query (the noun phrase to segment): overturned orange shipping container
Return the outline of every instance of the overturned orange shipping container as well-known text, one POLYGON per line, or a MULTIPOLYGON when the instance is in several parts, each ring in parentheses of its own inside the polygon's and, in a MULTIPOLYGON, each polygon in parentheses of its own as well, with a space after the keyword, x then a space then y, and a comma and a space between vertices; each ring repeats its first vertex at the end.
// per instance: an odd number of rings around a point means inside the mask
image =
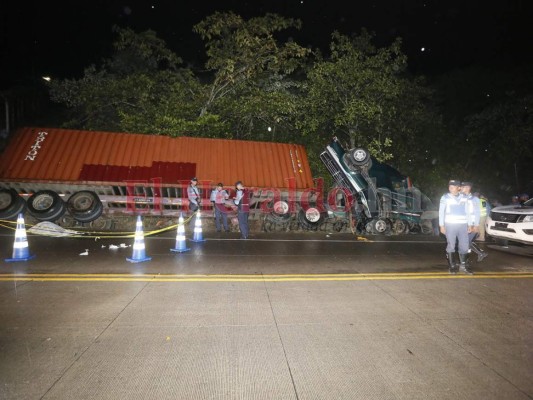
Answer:
POLYGON ((205 208, 210 206, 209 193, 214 185, 220 181, 230 190, 238 179, 253 190, 256 199, 274 199, 282 193, 294 192, 294 196, 314 186, 305 148, 300 145, 251 141, 158 136, 150 135, 28 127, 19 129, 13 136, 0 158, 0 218, 13 217, 26 206, 33 215, 42 220, 55 220, 67 210, 80 222, 92 221, 104 212, 122 212, 135 213, 140 211, 161 215, 175 215, 187 208, 186 189, 192 176, 198 178, 205 208))

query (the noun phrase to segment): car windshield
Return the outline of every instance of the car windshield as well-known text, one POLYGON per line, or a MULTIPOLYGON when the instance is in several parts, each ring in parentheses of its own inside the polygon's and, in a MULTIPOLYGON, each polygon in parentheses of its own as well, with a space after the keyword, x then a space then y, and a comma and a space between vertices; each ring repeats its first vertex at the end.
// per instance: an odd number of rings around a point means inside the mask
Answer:
POLYGON ((533 198, 530 199, 523 203, 524 206, 533 206, 533 198))

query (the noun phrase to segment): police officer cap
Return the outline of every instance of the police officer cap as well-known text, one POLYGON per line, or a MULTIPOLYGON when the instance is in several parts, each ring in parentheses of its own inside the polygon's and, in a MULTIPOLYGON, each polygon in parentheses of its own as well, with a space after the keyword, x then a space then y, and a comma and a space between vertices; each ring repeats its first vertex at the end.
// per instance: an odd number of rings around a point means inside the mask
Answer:
POLYGON ((190 180, 192 181, 196 181, 197 183, 198 179, 195 177, 194 177, 190 180))
POLYGON ((461 186, 461 182, 458 180, 450 180, 448 184, 448 186, 461 186))
POLYGON ((463 181, 465 182, 462 182, 461 186, 467 186, 472 187, 473 185, 473 183, 468 181, 463 181))
POLYGON ((242 182, 241 181, 237 181, 235 184, 235 186, 239 186, 237 185, 242 184, 242 182))

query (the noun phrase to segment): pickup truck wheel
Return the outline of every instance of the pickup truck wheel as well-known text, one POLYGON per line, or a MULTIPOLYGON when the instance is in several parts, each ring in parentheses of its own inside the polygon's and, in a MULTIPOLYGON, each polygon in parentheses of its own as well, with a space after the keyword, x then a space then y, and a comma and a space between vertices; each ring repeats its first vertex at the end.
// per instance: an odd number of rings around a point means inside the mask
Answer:
POLYGON ((349 155, 353 164, 360 167, 365 166, 371 161, 371 158, 369 153, 367 149, 361 148, 352 148, 354 149, 349 150, 349 155))
POLYGON ((365 225, 365 229, 367 233, 372 234, 385 234, 389 232, 390 232, 391 227, 389 221, 380 217, 369 222, 365 225))
POLYGON ((408 233, 409 230, 407 222, 401 219, 396 219, 393 223, 393 229, 394 233, 399 235, 401 234, 408 233))
POLYGON ((430 220, 423 220, 421 224, 421 229, 422 233, 428 235, 433 234, 433 228, 432 221, 430 220))
POLYGON ((80 191, 75 193, 68 199, 67 206, 70 214, 79 222, 91 222, 99 218, 103 211, 103 206, 97 194, 92 191, 80 191))
POLYGON ((374 220, 372 225, 375 233, 382 234, 388 233, 390 230, 390 226, 389 222, 385 219, 381 218, 377 218, 379 219, 374 220))
POLYGON ((13 189, 0 189, 0 219, 12 219, 17 217, 19 213, 24 213, 26 207, 26 203, 24 199, 18 195, 17 191, 13 189))
POLYGON ((60 218, 66 211, 66 207, 64 202, 56 192, 49 190, 41 190, 31 195, 27 202, 27 208, 33 217, 40 221, 54 221, 60 218))

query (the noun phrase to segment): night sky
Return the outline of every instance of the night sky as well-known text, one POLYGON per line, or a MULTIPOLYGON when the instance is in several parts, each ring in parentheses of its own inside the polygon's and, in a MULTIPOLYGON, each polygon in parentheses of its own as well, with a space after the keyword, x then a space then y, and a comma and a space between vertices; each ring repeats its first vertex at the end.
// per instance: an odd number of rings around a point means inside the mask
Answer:
POLYGON ((72 2, 18 1, 2 5, 2 49, 3 86, 9 85, 22 77, 49 75, 53 77, 80 77, 85 67, 110 55, 113 37, 111 26, 129 27, 138 32, 151 28, 167 42, 168 46, 189 65, 200 67, 204 59, 203 42, 191 31, 194 25, 215 11, 232 11, 246 18, 263 15, 268 12, 301 19, 303 23, 303 30, 286 33, 303 45, 327 50, 332 30, 337 30, 346 34, 359 32, 362 27, 375 32, 378 45, 388 45, 396 37, 402 37, 410 68, 414 73, 428 75, 437 74, 472 65, 506 67, 532 61, 531 0, 474 1, 398 0, 380 1, 320 0, 184 1, 139 1, 93 0, 72 2))

